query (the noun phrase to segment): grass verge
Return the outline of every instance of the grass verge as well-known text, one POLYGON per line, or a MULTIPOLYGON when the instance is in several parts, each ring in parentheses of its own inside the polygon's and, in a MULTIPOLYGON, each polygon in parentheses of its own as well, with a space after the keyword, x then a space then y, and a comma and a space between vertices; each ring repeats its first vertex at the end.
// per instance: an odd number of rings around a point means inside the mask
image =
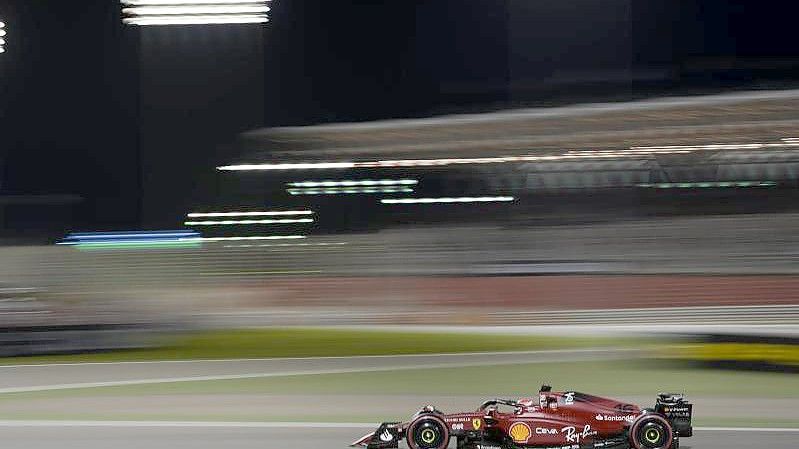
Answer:
POLYGON ((245 358, 302 357, 417 354, 534 350, 585 347, 631 345, 628 340, 612 339, 547 337, 523 335, 510 335, 415 332, 314 328, 270 328, 198 332, 162 338, 158 348, 74 355, 23 357, 0 359, 0 364, 39 363, 104 362, 158 360, 226 359, 245 358))

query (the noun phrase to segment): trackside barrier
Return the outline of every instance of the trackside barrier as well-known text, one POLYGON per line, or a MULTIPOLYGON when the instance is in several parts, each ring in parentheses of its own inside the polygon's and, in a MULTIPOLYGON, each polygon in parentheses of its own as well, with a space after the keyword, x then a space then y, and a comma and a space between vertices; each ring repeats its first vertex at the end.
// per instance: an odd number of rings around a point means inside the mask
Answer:
POLYGON ((693 338, 694 342, 674 348, 671 352, 671 357, 711 367, 741 370, 762 370, 799 373, 799 338, 793 337, 774 337, 743 335, 701 335, 693 338))

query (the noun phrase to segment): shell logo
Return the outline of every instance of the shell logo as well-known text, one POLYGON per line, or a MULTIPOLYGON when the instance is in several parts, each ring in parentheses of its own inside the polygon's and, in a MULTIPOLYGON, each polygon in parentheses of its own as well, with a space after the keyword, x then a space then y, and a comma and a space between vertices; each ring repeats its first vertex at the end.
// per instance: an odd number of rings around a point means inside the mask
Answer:
POLYGON ((531 429, 526 423, 520 422, 515 422, 509 429, 509 434, 514 442, 519 443, 527 443, 532 433, 531 429))

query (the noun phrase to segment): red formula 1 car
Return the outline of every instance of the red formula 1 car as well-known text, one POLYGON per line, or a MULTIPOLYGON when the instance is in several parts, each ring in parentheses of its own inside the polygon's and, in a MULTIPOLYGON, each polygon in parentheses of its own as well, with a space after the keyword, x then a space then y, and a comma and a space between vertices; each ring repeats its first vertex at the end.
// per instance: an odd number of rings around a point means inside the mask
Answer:
POLYGON ((678 449, 680 437, 692 437, 692 405, 679 394, 660 394, 653 409, 642 409, 635 405, 576 392, 552 392, 550 387, 542 386, 538 399, 503 400, 499 399, 486 401, 474 412, 445 414, 430 406, 424 407, 407 422, 401 423, 389 422, 381 424, 376 431, 357 440, 351 445, 371 449, 398 448, 400 441, 405 440, 410 449, 445 449, 453 437, 457 442, 457 449, 510 449, 543 448, 576 449, 600 448, 613 449, 678 449), (500 406, 509 408, 501 411, 500 406))

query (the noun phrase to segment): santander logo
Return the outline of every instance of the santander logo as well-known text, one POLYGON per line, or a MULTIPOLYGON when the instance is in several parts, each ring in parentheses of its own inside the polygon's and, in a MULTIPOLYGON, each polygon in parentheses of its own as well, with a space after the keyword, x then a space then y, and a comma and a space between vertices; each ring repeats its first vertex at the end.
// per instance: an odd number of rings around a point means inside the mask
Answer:
POLYGON ((603 415, 599 414, 594 418, 598 421, 620 422, 624 421, 631 422, 635 420, 635 415, 619 416, 621 415, 603 415))

